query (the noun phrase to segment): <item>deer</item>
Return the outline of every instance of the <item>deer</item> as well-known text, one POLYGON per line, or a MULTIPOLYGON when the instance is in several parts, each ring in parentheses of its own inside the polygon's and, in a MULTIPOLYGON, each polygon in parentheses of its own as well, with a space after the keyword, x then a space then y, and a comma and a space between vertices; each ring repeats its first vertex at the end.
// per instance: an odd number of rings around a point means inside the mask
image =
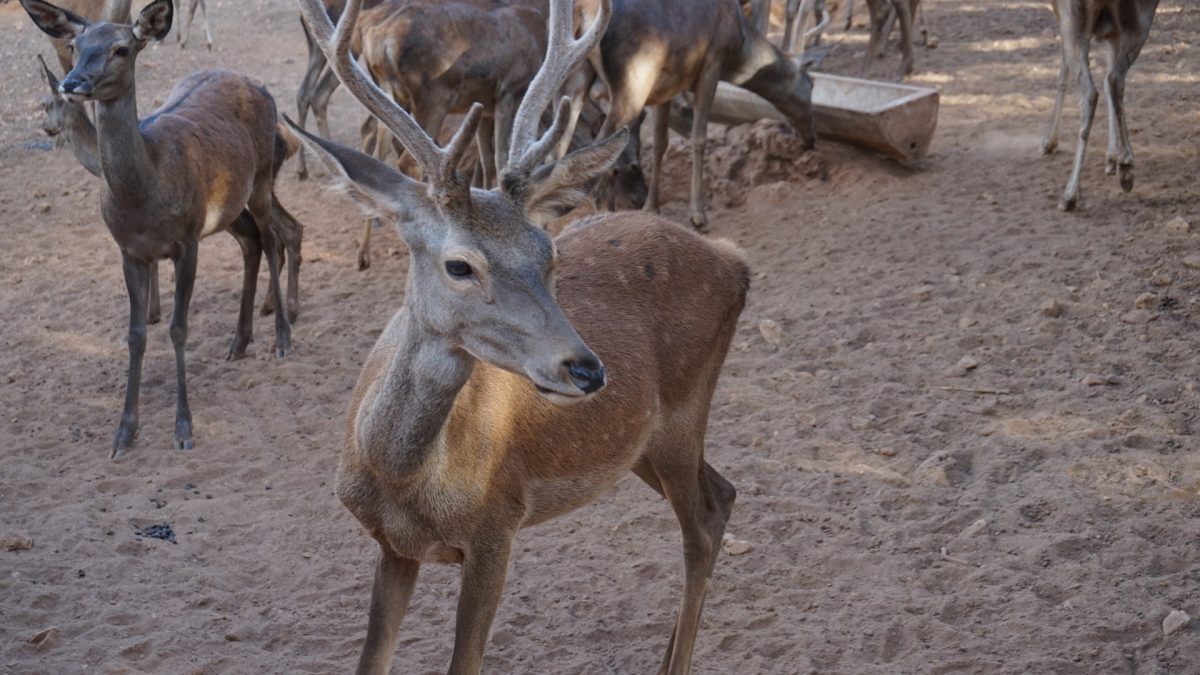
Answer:
MULTIPOLYGON (((59 80, 38 54, 42 75, 49 86, 49 93, 42 101, 44 133, 55 140, 56 147, 67 146, 83 168, 96 177, 102 177, 95 127, 80 104, 66 100, 59 91, 59 80)), ((298 283, 303 232, 303 226, 272 196, 272 207, 279 230, 279 253, 281 261, 286 261, 288 269, 287 305, 289 321, 295 322, 299 314, 299 290, 298 283)), ((273 160, 276 177, 283 162, 297 152, 299 142, 286 127, 278 126, 273 160)), ((147 323, 159 323, 161 313, 157 268, 156 261, 152 267, 148 316, 147 323)), ((268 294, 258 312, 265 317, 274 311, 275 301, 268 286, 268 294)), ((244 211, 241 217, 250 218, 244 211)))
POLYGON ((1059 21, 1061 41, 1061 61, 1052 116, 1041 146, 1041 152, 1047 155, 1055 152, 1058 142, 1058 131, 1069 74, 1074 73, 1080 89, 1080 128, 1076 145, 1073 168, 1058 207, 1067 212, 1075 210, 1081 202, 1081 173, 1098 97, 1089 62, 1090 43, 1094 39, 1106 46, 1107 58, 1104 85, 1108 122, 1108 142, 1106 154, 1106 175, 1117 174, 1123 192, 1130 193, 1134 184, 1134 162, 1124 110, 1125 80, 1147 39, 1159 0, 1052 0, 1052 9, 1059 21))
MULTIPOLYGON (((771 102, 785 115, 809 148, 816 142, 811 105, 812 80, 806 66, 798 65, 752 26, 736 0, 613 0, 611 25, 590 61, 611 94, 611 107, 599 134, 607 135, 635 120, 646 106, 653 107, 653 160, 649 193, 644 209, 658 212, 662 159, 665 150, 671 98, 688 90, 694 94, 694 110, 691 133, 693 163, 689 217, 696 230, 707 230, 702 179, 708 117, 719 80, 742 86, 771 102)), ((622 166, 629 163, 636 151, 632 148, 622 156, 622 166)), ((589 16, 595 8, 583 7, 582 13, 589 16)))
POLYGON ((188 10, 181 28, 176 34, 176 41, 180 49, 186 48, 191 25, 197 8, 201 10, 206 42, 206 49, 212 52, 213 45, 213 41, 208 19, 207 14, 207 0, 188 0, 188 10))
MULTIPOLYGON (((898 21, 900 29, 901 66, 897 78, 902 79, 914 72, 915 59, 912 43, 913 20, 919 10, 919 0, 866 0, 869 16, 870 30, 867 54, 864 66, 864 73, 878 57, 890 34, 894 23, 898 21)), ((927 31, 923 29, 926 41, 928 41, 927 31)))
MULTIPOLYGON (((132 0, 60 0, 61 7, 89 21, 104 21, 122 23, 130 23, 132 0)), ((64 72, 68 72, 74 64, 74 58, 69 45, 69 40, 57 38, 49 39, 64 72)))
POLYGON ((318 0, 299 0, 310 31, 344 85, 397 138, 422 169, 422 182, 362 153, 294 128, 302 141, 365 212, 395 223, 411 252, 404 301, 368 355, 352 396, 335 485, 336 494, 379 545, 365 642, 357 672, 386 674, 422 562, 458 563, 463 569, 450 674, 479 673, 491 624, 501 599, 514 537, 520 529, 585 505, 630 470, 671 503, 681 527, 685 567, 684 594, 661 671, 675 675, 689 672, 702 606, 736 490, 704 458, 704 440, 711 397, 749 287, 749 269, 733 244, 716 242, 658 216, 641 212, 603 213, 571 224, 553 240, 541 225, 582 203, 628 142, 624 129, 546 163, 568 125, 570 103, 560 100, 546 133, 537 134, 543 110, 600 39, 611 15, 610 0, 603 0, 586 30, 574 38, 570 0, 552 0, 549 15, 549 44, 541 67, 519 105, 497 187, 483 190, 457 169, 480 122, 482 106, 474 105, 443 147, 349 57, 360 0, 349 0, 335 28, 318 0))
MULTIPOLYGON (((195 277, 200 237, 224 230, 232 232, 243 248, 245 272, 238 326, 227 357, 241 359, 250 340, 258 261, 265 250, 275 298, 283 300, 279 277, 280 268, 272 202, 277 115, 273 98, 259 83, 228 71, 198 71, 179 80, 161 107, 143 120, 138 118, 134 70, 136 58, 152 40, 162 40, 172 27, 172 0, 155 0, 144 7, 132 24, 94 23, 44 0, 20 0, 23 7, 38 28, 51 37, 68 40, 79 58, 57 87, 67 101, 94 101, 100 174, 103 179, 101 210, 106 226, 120 250, 130 306, 128 338, 129 364, 123 411, 114 437, 112 459, 120 458, 131 448, 138 433, 138 408, 152 263, 168 257, 175 263, 175 301, 169 330, 176 361, 175 449, 193 448, 192 414, 187 400, 185 353, 188 330, 187 318, 195 277), (247 211, 253 226, 240 216, 247 211)), ((290 349, 291 325, 283 308, 276 308, 276 355, 282 358, 290 349)))

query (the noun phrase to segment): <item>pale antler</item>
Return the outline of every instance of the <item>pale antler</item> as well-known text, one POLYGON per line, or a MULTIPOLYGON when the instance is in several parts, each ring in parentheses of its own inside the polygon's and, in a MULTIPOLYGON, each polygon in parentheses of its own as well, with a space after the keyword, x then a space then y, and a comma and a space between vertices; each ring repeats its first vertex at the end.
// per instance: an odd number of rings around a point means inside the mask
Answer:
POLYGON ((299 0, 301 12, 318 47, 322 50, 335 73, 355 98, 367 108, 369 112, 390 129, 401 143, 414 157, 434 191, 443 197, 451 195, 469 195, 469 187, 460 177, 456 177, 456 168, 464 153, 471 144, 482 113, 482 107, 478 102, 474 104, 445 148, 440 148, 432 136, 425 132, 407 112, 377 86, 373 81, 350 57, 351 43, 362 0, 349 0, 335 28, 320 0, 299 0))
POLYGON ((558 142, 565 131, 567 120, 567 107, 565 97, 560 103, 551 127, 538 139, 537 132, 542 113, 563 85, 566 79, 597 45, 605 33, 612 11, 611 0, 600 0, 596 17, 587 31, 578 39, 573 38, 573 0, 551 0, 547 30, 548 42, 543 64, 530 84, 514 118, 508 160, 503 172, 517 175, 526 174, 534 169, 558 142))

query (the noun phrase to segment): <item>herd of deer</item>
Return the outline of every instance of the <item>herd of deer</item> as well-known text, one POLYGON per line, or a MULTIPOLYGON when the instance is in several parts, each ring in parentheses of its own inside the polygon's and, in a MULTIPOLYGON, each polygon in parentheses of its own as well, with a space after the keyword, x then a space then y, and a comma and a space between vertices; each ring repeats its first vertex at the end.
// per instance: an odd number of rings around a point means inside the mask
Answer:
MULTIPOLYGON (((671 98, 690 93, 693 160, 690 215, 695 230, 706 225, 701 177, 708 112, 718 80, 731 81, 761 95, 781 110, 807 144, 812 145, 811 79, 806 70, 764 37, 762 0, 746 13, 736 0, 474 0, 450 4, 405 0, 299 0, 310 55, 298 98, 300 124, 280 120, 273 98, 260 84, 228 71, 200 71, 180 80, 158 111, 138 118, 133 63, 149 42, 167 37, 175 14, 172 0, 152 0, 134 19, 129 0, 103 2, 20 0, 36 24, 52 38, 67 75, 60 80, 42 63, 49 86, 45 130, 64 139, 85 169, 103 179, 101 215, 121 250, 130 303, 128 383, 112 456, 125 454, 138 433, 138 396, 147 322, 158 318, 156 262, 167 257, 175 263, 175 300, 170 329, 177 365, 176 448, 193 446, 184 363, 188 311, 200 238, 229 230, 243 249, 245 274, 239 320, 228 358, 241 358, 250 340, 258 266, 265 253, 271 273, 266 313, 275 310, 277 356, 287 354, 298 301, 301 226, 275 198, 273 187, 282 163, 301 143, 371 217, 393 222, 411 254, 404 302, 367 358, 353 395, 336 484, 337 495, 378 542, 380 551, 360 672, 386 673, 421 561, 461 562, 462 580, 451 673, 478 673, 517 530, 585 505, 630 470, 671 503, 682 529, 685 573, 683 598, 660 673, 688 673, 701 609, 736 491, 703 457, 710 400, 746 297, 750 273, 737 248, 644 212, 605 213, 577 221, 552 240, 542 226, 586 201, 601 183, 619 181, 638 163, 630 129, 648 106, 653 111, 653 170, 645 205, 657 210, 671 98), (340 82, 371 112, 361 134, 367 154, 328 141, 327 101, 340 82), (437 143, 443 123, 456 113, 462 120, 444 145, 437 143), (391 146, 407 159, 407 173, 383 162, 391 146), (309 108, 317 114, 320 137, 302 130, 309 108), (280 286, 284 261, 288 264, 288 294, 280 286), (94 103, 94 124, 81 104, 94 103)), ((1073 209, 1079 198, 1079 174, 1097 97, 1086 56, 1093 37, 1110 50, 1105 89, 1110 121, 1107 167, 1132 187, 1132 156, 1122 108, 1125 75, 1145 41, 1158 0, 1059 0, 1053 3, 1062 28, 1063 61, 1053 119, 1042 150, 1052 152, 1068 75, 1074 70, 1081 85, 1081 124, 1074 169, 1061 206, 1073 209)), ((873 19, 890 15, 901 22, 905 71, 911 70, 911 23, 916 0, 868 0, 873 19)), ((812 4, 788 0, 788 24, 812 4)))

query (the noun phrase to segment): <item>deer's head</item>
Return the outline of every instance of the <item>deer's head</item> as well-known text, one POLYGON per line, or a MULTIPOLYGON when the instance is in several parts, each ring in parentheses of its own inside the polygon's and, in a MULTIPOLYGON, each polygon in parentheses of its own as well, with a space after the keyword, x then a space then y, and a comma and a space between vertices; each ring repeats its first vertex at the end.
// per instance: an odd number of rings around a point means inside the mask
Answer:
POLYGON ((173 13, 172 0, 155 0, 144 8, 133 25, 127 25, 104 22, 91 23, 71 12, 43 0, 21 0, 22 5, 37 26, 50 37, 67 40, 76 64, 58 85, 59 92, 70 101, 92 100, 105 101, 121 97, 134 86, 134 60, 151 39, 160 40, 170 31, 173 13))
POLYGON ((368 213, 393 221, 408 245, 411 259, 405 307, 423 328, 478 359, 528 378, 542 395, 559 404, 581 400, 603 387, 606 377, 600 360, 582 341, 554 299, 555 251, 551 238, 537 225, 568 211, 586 199, 593 182, 608 171, 627 140, 624 131, 548 164, 542 161, 565 132, 568 107, 561 102, 552 127, 538 138, 538 119, 575 65, 591 50, 607 23, 610 2, 595 24, 578 40, 572 38, 570 0, 554 0, 551 11, 549 48, 541 70, 531 84, 514 120, 510 157, 495 190, 472 189, 456 168, 472 144, 482 111, 476 103, 450 142, 442 148, 349 59, 350 40, 361 1, 350 0, 335 30, 319 0, 300 0, 302 11, 317 42, 348 89, 400 140, 422 169, 424 182, 417 181, 366 155, 293 128, 347 191, 368 213))

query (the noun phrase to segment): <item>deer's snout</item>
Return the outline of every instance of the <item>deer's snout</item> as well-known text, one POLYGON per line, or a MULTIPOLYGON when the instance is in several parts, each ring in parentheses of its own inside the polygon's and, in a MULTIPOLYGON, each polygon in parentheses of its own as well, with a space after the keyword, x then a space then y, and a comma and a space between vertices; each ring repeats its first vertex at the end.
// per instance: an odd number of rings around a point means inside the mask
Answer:
POLYGON ((586 394, 591 394, 599 390, 605 385, 606 379, 605 370, 602 364, 592 355, 588 355, 581 358, 565 361, 564 365, 573 384, 586 394))
POLYGON ((93 89, 90 83, 86 80, 81 78, 68 75, 59 85, 59 92, 66 96, 87 97, 93 93, 93 89))

